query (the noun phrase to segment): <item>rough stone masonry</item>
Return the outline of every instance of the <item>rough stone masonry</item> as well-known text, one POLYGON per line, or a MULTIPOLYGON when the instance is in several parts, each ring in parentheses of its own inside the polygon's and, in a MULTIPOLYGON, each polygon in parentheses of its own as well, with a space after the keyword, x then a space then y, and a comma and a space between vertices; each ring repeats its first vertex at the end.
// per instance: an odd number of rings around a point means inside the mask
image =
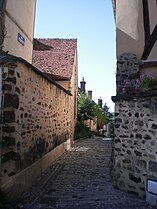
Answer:
POLYGON ((135 193, 142 197, 145 196, 146 182, 148 178, 157 179, 157 90, 151 90, 144 92, 137 92, 134 94, 119 94, 118 84, 123 85, 124 80, 128 79, 130 83, 140 76, 138 75, 141 73, 139 68, 140 64, 136 55, 129 54, 125 54, 120 56, 117 60, 117 96, 112 98, 115 103, 115 134, 113 154, 113 163, 112 174, 113 184, 119 188, 123 190, 128 192, 135 193), (128 70, 131 68, 133 70, 128 70))
POLYGON ((118 101, 116 106, 115 129, 114 152, 114 166, 112 171, 113 179, 114 184, 126 191, 134 193, 138 193, 142 197, 145 193, 146 178, 157 178, 157 138, 156 140, 157 132, 157 96, 152 98, 148 96, 144 98, 137 98, 130 101, 118 101))
POLYGON ((19 193, 29 185, 31 185, 32 181, 43 172, 49 164, 53 160, 64 151, 64 143, 72 137, 73 131, 71 127, 72 119, 71 94, 58 84, 45 77, 35 68, 26 62, 12 56, 3 60, 3 63, 1 60, 1 67, 7 69, 6 73, 3 73, 2 82, 2 111, 1 113, 2 117, 1 122, 2 131, 1 168, 1 186, 2 190, 12 193, 12 194, 19 193), (51 154, 53 150, 56 150, 53 155, 51 154))

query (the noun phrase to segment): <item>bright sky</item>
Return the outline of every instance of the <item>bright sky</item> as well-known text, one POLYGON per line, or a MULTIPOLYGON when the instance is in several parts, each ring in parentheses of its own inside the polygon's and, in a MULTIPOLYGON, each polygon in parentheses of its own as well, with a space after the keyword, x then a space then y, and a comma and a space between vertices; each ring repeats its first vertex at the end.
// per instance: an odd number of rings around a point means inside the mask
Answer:
POLYGON ((115 95, 116 59, 116 54, 115 49, 116 45, 115 30, 115 26, 111 0, 37 0, 36 14, 35 29, 35 38, 77 38, 78 54, 78 82, 79 87, 83 76, 86 82, 86 91, 91 90, 93 91, 93 99, 97 104, 97 100, 101 97, 103 101, 103 105, 106 102, 111 111, 114 111, 114 105, 111 100, 111 96, 115 95))

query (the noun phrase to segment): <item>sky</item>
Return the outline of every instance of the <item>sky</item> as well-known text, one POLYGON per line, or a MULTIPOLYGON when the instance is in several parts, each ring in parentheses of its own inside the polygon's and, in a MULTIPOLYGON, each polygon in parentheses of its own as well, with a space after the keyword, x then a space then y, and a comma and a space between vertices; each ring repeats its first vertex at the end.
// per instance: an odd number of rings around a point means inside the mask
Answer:
POLYGON ((36 10, 35 25, 35 38, 77 38, 78 68, 78 85, 80 88, 80 82, 84 76, 86 83, 86 91, 92 90, 93 94, 93 99, 96 103, 100 97, 103 101, 103 104, 107 104, 110 109, 110 111, 114 111, 114 104, 110 97, 115 95, 116 66, 116 54, 115 50, 116 46, 115 27, 114 17, 113 13, 111 0, 37 0, 36 10))

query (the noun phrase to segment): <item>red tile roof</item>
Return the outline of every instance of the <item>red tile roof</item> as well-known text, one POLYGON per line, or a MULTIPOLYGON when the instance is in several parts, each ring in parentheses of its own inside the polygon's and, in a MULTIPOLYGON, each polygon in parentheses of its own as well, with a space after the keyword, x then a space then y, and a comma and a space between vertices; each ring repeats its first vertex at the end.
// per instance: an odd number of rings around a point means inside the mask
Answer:
POLYGON ((33 65, 45 74, 49 75, 52 78, 56 80, 70 79, 72 75, 74 62, 74 59, 77 48, 77 39, 34 39, 33 54, 33 65))

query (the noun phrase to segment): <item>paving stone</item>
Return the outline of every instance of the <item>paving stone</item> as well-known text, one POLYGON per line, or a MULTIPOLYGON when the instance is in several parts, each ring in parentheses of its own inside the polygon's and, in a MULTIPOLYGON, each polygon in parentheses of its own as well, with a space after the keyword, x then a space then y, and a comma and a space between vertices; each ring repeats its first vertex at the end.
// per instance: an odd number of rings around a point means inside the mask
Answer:
POLYGON ((112 184, 110 176, 111 160, 112 140, 105 140, 99 137, 95 137, 96 138, 78 140, 71 149, 64 154, 51 166, 47 170, 34 184, 30 189, 23 194, 24 205, 24 209, 156 209, 146 204, 145 199, 141 199, 133 194, 129 194, 114 188, 112 184))

